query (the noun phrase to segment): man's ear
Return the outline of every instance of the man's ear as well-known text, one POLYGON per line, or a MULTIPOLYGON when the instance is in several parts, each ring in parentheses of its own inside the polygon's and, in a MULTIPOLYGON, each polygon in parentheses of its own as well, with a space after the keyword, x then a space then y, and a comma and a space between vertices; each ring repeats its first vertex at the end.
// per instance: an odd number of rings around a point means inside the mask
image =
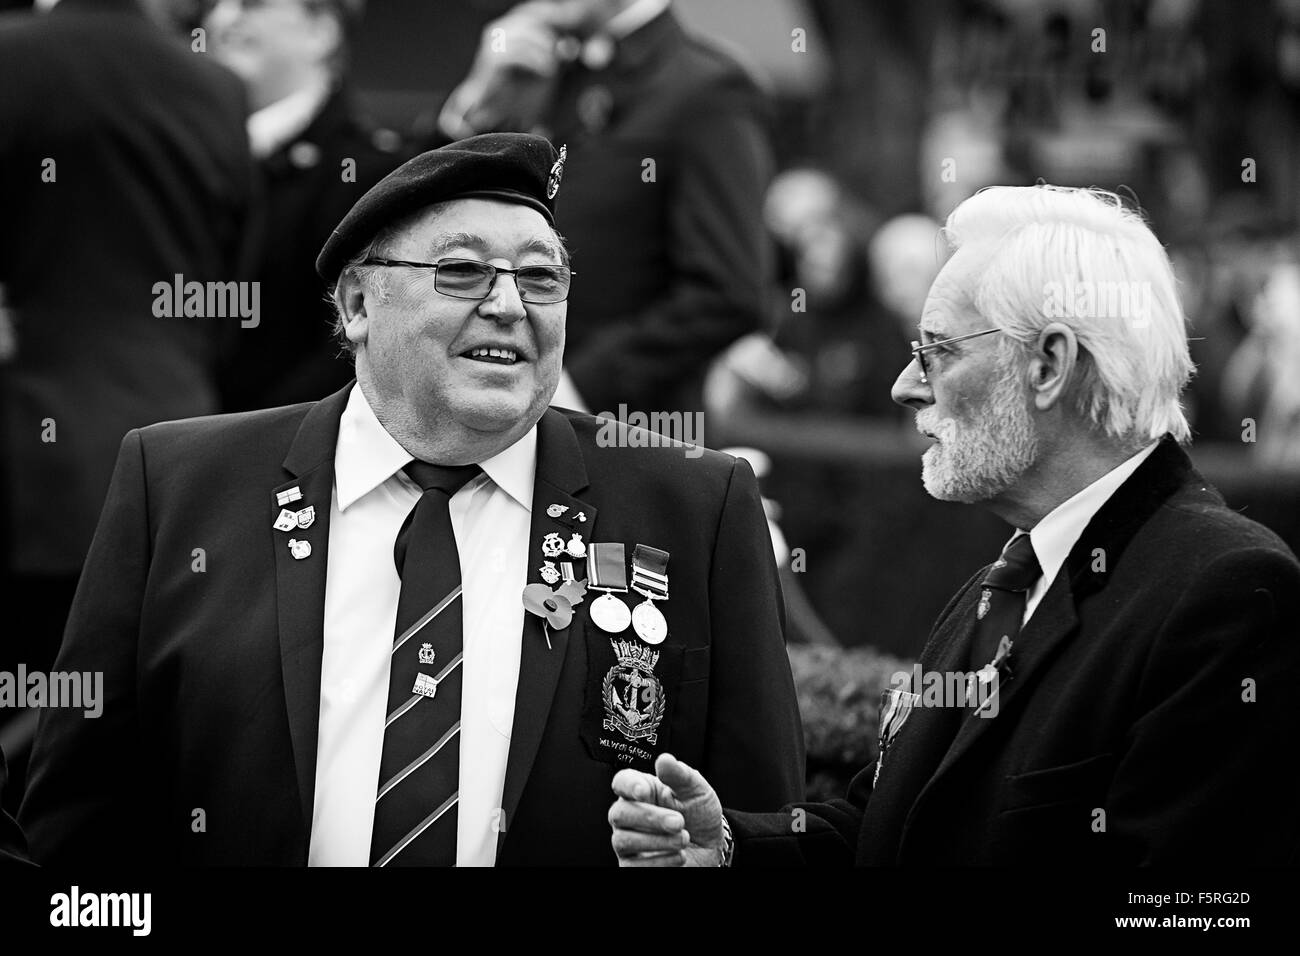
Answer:
POLYGON ((1039 333, 1028 363, 1029 385, 1035 406, 1040 411, 1046 411, 1056 406, 1063 398, 1077 366, 1079 346, 1075 332, 1063 323, 1055 322, 1047 325, 1039 333))
POLYGON ((362 346, 367 341, 369 320, 368 307, 374 303, 362 281, 354 269, 345 269, 338 280, 334 293, 334 298, 343 320, 345 334, 354 347, 362 346))

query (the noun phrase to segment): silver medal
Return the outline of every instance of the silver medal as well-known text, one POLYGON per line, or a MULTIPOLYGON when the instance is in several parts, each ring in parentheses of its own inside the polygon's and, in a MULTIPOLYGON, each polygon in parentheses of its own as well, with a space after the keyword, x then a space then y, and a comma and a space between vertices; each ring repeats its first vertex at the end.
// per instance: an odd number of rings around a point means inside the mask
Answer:
POLYGON ((590 616, 593 622, 604 631, 611 633, 619 633, 627 629, 632 619, 632 613, 624 602, 609 593, 605 593, 593 602, 590 608, 590 616))
POLYGON ((667 622, 663 615, 654 605, 651 601, 647 600, 634 608, 631 615, 632 625, 637 635, 648 644, 656 645, 663 642, 667 634, 667 622))

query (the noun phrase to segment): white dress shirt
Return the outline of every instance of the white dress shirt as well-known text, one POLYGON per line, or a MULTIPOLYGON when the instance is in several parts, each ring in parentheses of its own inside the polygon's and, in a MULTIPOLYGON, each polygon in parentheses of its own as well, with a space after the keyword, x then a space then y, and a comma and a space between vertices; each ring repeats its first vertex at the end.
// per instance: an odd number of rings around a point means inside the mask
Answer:
MULTIPOLYGON (((308 864, 368 866, 400 582, 393 562, 393 544, 402 523, 422 494, 400 469, 413 459, 378 421, 358 386, 354 386, 340 422, 330 520, 315 794, 308 864)), ((449 508, 461 565, 464 645, 457 848, 458 866, 494 865, 500 814, 519 672, 524 611, 521 596, 527 577, 531 505, 536 461, 536 427, 513 445, 480 464, 484 472, 451 497, 449 508)))
MULTIPOLYGON (((1062 567, 1072 548, 1094 515, 1155 449, 1159 442, 1152 443, 1053 509, 1029 532, 1034 551, 1043 573, 1028 591, 1022 624, 1027 623, 1062 567)), ((1018 530, 1011 540, 1025 532, 1018 530)))

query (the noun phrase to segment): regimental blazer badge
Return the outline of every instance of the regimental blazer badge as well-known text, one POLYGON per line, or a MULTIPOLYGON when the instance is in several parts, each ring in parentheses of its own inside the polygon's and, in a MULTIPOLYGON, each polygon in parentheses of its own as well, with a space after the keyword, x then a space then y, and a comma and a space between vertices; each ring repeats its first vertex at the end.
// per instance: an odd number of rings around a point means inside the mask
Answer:
POLYGON ((607 672, 602 685, 602 696, 605 712, 603 728, 608 731, 616 731, 630 741, 644 740, 651 745, 657 744, 659 727, 665 715, 666 697, 661 680, 653 673, 660 653, 635 641, 616 640, 612 642, 618 663, 607 672))

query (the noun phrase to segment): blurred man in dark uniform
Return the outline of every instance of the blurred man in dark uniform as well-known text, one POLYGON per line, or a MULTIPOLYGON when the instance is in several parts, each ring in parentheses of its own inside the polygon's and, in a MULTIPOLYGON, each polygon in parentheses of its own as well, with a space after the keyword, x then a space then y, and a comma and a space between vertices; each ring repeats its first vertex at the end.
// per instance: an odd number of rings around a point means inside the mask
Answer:
POLYGON ((24 660, 31 670, 49 668, 123 435, 133 427, 216 411, 215 346, 227 318, 157 316, 153 286, 179 275, 201 281, 233 281, 249 201, 250 163, 243 128, 246 98, 236 77, 168 35, 151 19, 154 0, 64 0, 45 16, 21 13, 0 15, 0 205, 6 220, 0 239, 0 456, 3 460, 3 580, 9 613, 24 626, 8 628, 0 650, 0 670, 24 660))
POLYGON ((314 267, 314 256, 338 221, 365 191, 400 162, 400 138, 392 131, 372 128, 359 113, 347 80, 350 42, 360 24, 365 0, 219 0, 205 21, 210 51, 246 82, 253 112, 248 121, 249 141, 260 172, 258 214, 253 234, 253 278, 261 283, 262 321, 256 327, 239 329, 221 376, 223 407, 233 411, 318 399, 344 385, 352 376, 351 362, 340 351, 332 335, 333 313, 314 267))
POLYGON ((481 47, 467 78, 448 100, 439 124, 451 138, 495 129, 537 129, 567 147, 573 185, 559 225, 591 279, 573 290, 565 360, 566 376, 554 403, 615 413, 620 402, 645 411, 702 408, 702 381, 709 362, 737 338, 759 328, 771 256, 761 217, 763 197, 772 169, 765 100, 750 77, 733 58, 702 39, 686 33, 667 0, 538 0, 521 4, 485 28, 481 47))

